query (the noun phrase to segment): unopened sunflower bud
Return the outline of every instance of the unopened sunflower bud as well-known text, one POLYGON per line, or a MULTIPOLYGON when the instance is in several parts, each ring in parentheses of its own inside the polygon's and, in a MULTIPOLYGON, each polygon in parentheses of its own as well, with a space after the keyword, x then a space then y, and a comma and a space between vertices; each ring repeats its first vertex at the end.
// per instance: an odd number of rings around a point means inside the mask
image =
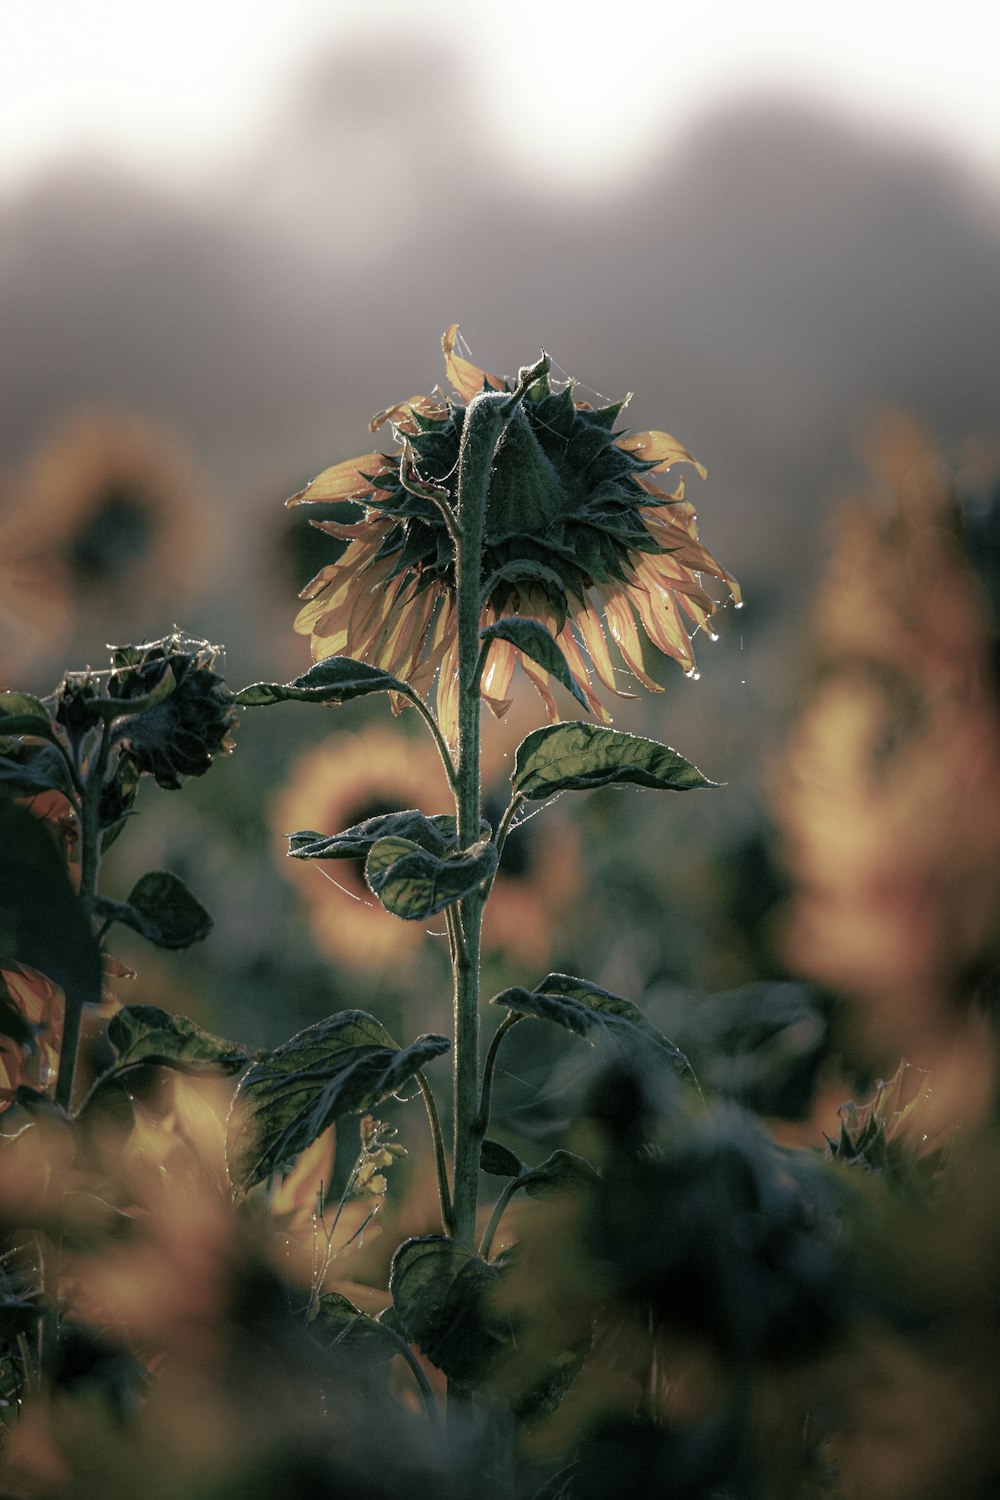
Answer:
POLYGON ((131 759, 139 773, 152 775, 166 789, 179 789, 183 778, 205 774, 217 754, 230 752, 233 747, 230 732, 236 723, 233 695, 223 680, 214 670, 217 649, 202 641, 192 641, 177 635, 140 647, 117 648, 110 684, 111 697, 126 700, 146 700, 163 685, 169 672, 175 686, 160 700, 118 720, 114 739, 128 746, 131 759))

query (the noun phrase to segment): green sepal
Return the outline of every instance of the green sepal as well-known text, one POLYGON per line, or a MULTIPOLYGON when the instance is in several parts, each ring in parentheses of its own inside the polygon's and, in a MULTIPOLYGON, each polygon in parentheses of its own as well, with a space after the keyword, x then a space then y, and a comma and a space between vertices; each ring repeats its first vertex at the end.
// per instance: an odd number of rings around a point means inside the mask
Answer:
POLYGON ((276 1172, 283 1171, 331 1124, 345 1115, 370 1110, 395 1093, 429 1061, 449 1050, 450 1042, 443 1036, 427 1035, 400 1049, 380 1022, 365 1012, 350 1009, 313 1024, 255 1062, 241 1081, 230 1112, 227 1134, 227 1152, 231 1178, 237 1190, 246 1190, 276 1172))
POLYGON ((508 616, 481 630, 480 639, 485 642, 499 638, 509 642, 557 679, 585 709, 589 708, 586 698, 570 671, 562 650, 549 630, 537 620, 519 616, 508 616))
POLYGON ((406 920, 426 920, 474 891, 495 873, 498 860, 496 846, 491 842, 483 841, 472 846, 469 850, 441 856, 430 853, 412 840, 398 837, 380 839, 371 848, 366 862, 365 873, 369 887, 388 911, 406 920))
POLYGON ((514 793, 530 800, 540 800, 565 790, 585 790, 615 783, 629 783, 649 788, 678 791, 717 786, 679 753, 657 741, 581 722, 548 725, 528 735, 516 750, 515 767, 511 777, 514 793))
POLYGON ((210 914, 179 877, 167 871, 152 871, 140 878, 124 903, 99 897, 94 907, 97 916, 129 927, 157 946, 172 950, 182 950, 207 937, 214 924, 210 914))
POLYGON ((500 1143, 490 1138, 484 1138, 481 1145, 480 1156, 480 1169, 490 1175, 517 1179, 526 1169, 525 1164, 511 1151, 500 1143))
POLYGON ((512 1350, 514 1342, 510 1325, 489 1309, 490 1296, 501 1273, 499 1268, 481 1259, 472 1249, 444 1236, 431 1235, 408 1240, 397 1250, 392 1263, 390 1290, 396 1315, 407 1339, 418 1345, 428 1358, 456 1385, 473 1388, 486 1380, 501 1358, 512 1350))
POLYGON ((43 822, 5 797, 0 797, 0 964, 20 963, 37 969, 66 992, 75 995, 82 1003, 98 1004, 101 998, 102 960, 98 944, 69 877, 64 859, 43 822))
POLYGON ((305 673, 286 684, 258 683, 246 687, 235 695, 235 702, 241 706, 263 706, 285 701, 304 701, 335 705, 375 692, 387 691, 411 694, 407 685, 383 670, 348 657, 338 656, 318 662, 305 673))
POLYGON ((137 699, 96 697, 87 699, 86 710, 94 719, 103 723, 109 723, 127 716, 131 717, 140 714, 161 704, 176 691, 178 683, 169 663, 153 690, 137 699))
MULTIPOLYGON (((427 817, 415 809, 386 814, 376 815, 338 834, 324 835, 307 829, 289 835, 289 856, 304 859, 366 858, 373 846, 386 837, 400 837, 411 841, 432 854, 443 856, 457 849, 456 821, 453 815, 442 814, 427 817)), ((486 824, 485 835, 491 832, 486 824)))
POLYGON ((110 1019, 106 1037, 116 1053, 116 1063, 101 1082, 128 1067, 143 1064, 167 1067, 188 1074, 218 1073, 231 1075, 241 1071, 250 1060, 252 1053, 247 1047, 216 1036, 185 1017, 173 1015, 155 1006, 125 1006, 110 1019))
POLYGON ((592 1042, 605 1035, 626 1043, 651 1044, 667 1057, 674 1072, 681 1082, 698 1089, 696 1077, 685 1055, 654 1026, 634 1003, 587 981, 560 974, 550 974, 534 990, 512 987, 495 996, 491 1002, 519 1014, 551 1021, 592 1042))

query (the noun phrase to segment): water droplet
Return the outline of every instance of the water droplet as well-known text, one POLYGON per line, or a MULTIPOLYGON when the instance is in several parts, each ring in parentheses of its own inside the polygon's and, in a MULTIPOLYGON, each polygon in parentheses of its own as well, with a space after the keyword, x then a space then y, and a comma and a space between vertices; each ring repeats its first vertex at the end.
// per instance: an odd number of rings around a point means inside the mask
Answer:
POLYGON ((709 633, 709 640, 714 643, 718 641, 719 637, 718 633, 711 631, 709 633))
POLYGON ((692 667, 692 668, 685 672, 685 676, 690 680, 699 682, 701 674, 697 669, 692 667))
POLYGON ((734 601, 734 608, 738 610, 743 608, 744 602, 741 598, 741 600, 734 601))

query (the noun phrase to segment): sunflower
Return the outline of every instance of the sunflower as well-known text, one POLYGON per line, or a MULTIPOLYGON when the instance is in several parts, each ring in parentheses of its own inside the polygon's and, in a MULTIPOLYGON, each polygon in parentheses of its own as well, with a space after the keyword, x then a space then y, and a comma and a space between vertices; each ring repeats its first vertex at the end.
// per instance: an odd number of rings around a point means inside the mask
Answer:
POLYGON ((959 1025, 978 977, 1000 961, 1000 719, 986 602, 963 547, 949 476, 932 443, 912 424, 897 418, 881 424, 873 455, 878 497, 842 513, 830 578, 821 596, 817 627, 821 674, 795 731, 779 783, 778 810, 795 890, 788 912, 786 951, 795 968, 861 1002, 866 1031, 883 1047, 903 1047, 912 1061, 934 1056, 938 1039, 959 1025))
POLYGON ((409 963, 422 940, 423 924, 400 921, 384 910, 368 889, 360 862, 341 860, 332 863, 287 858, 287 834, 305 828, 335 833, 375 815, 409 807, 446 812, 451 800, 437 753, 429 742, 403 739, 381 728, 368 728, 355 735, 337 734, 294 761, 289 780, 272 805, 271 822, 281 871, 301 891, 307 903, 313 940, 321 951, 350 968, 369 971, 409 963))
POLYGON ((11 627, 52 651, 84 616, 96 617, 104 628, 153 624, 160 609, 193 597, 211 552, 208 516, 187 456, 176 439, 128 412, 93 410, 75 414, 54 430, 6 487, 5 513, 0 519, 0 555, 3 559, 4 589, 11 627))
MULTIPOLYGON (((482 626, 512 615, 530 616, 551 630, 590 709, 606 723, 610 715, 592 688, 587 659, 603 687, 618 694, 606 630, 633 676, 653 692, 663 690, 643 669, 640 627, 655 646, 696 676, 689 626, 707 629, 718 604, 703 587, 701 573, 722 579, 738 604, 737 583, 698 541, 695 510, 684 496, 683 479, 668 493, 657 479, 681 461, 706 472, 675 439, 659 431, 629 433, 614 426, 627 400, 595 409, 575 399, 572 382, 556 391, 546 378, 535 385, 510 422, 496 455, 485 519, 482 626)), ((387 422, 402 447, 392 455, 373 452, 325 470, 288 505, 353 501, 366 506, 363 518, 349 522, 317 521, 318 528, 349 544, 338 561, 323 568, 305 589, 294 629, 311 637, 314 659, 344 654, 379 665, 426 696, 436 678, 437 717, 450 744, 457 739, 458 650, 455 569, 451 538, 439 508, 419 490, 433 484, 455 502, 458 459, 467 403, 483 389, 508 390, 507 384, 456 353, 458 325, 451 326, 442 338, 447 376, 461 400, 418 395, 375 416, 372 432, 387 422)), ((514 666, 518 661, 541 695, 551 722, 559 718, 550 675, 506 640, 493 640, 482 679, 482 695, 497 716, 506 712, 514 666)))

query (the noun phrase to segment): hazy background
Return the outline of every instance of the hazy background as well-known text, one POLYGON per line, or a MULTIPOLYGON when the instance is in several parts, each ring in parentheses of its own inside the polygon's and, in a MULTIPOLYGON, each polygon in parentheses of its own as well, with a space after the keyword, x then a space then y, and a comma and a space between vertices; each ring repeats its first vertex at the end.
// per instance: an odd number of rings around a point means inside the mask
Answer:
MULTIPOLYGON (((694 478, 704 541, 744 583, 746 610, 722 617, 719 644, 700 646, 701 683, 662 666, 667 693, 620 718, 676 745, 730 787, 695 809, 671 805, 673 840, 719 849, 754 832, 762 773, 795 693, 807 605, 831 505, 860 479, 858 444, 867 422, 885 405, 908 407, 956 456, 970 435, 997 431, 1000 382, 1000 96, 994 71, 1000 23, 962 2, 926 21, 905 4, 802 6, 536 0, 532 3, 291 3, 267 16, 222 2, 62 4, 0 12, 0 459, 8 508, 16 506, 20 473, 57 422, 84 404, 123 407, 176 433, 187 445, 219 527, 192 527, 191 554, 210 549, 205 583, 179 623, 225 641, 233 685, 305 667, 306 644, 291 635, 295 582, 284 560, 282 499, 325 465, 367 450, 370 415, 443 379, 439 334, 457 319, 478 364, 510 374, 545 346, 562 370, 612 400, 634 390, 629 425, 671 430, 709 467, 706 485, 694 478)), ((109 626, 82 613, 60 653, 98 662, 109 626)), ((119 610, 117 637, 170 628, 179 611, 165 603, 157 621, 119 610)), ((258 721, 245 725, 230 775, 251 783, 258 721)), ((330 727, 285 709, 282 724, 298 744, 320 738, 330 727)), ((59 664, 34 656, 20 685, 49 689, 59 664)), ((281 755, 268 740, 268 772, 280 775, 281 755)))

